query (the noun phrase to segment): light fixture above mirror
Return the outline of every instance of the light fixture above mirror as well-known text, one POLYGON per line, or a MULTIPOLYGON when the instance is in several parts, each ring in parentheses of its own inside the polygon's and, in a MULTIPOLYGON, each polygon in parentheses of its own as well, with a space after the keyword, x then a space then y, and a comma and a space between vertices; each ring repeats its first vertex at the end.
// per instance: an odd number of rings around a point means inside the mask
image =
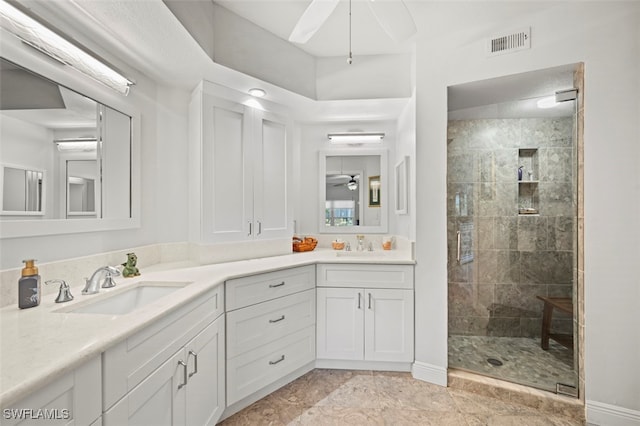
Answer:
POLYGON ((349 145, 370 144, 381 143, 386 133, 380 132, 344 132, 340 133, 328 133, 328 139, 331 144, 345 144, 349 145))
POLYGON ((58 61, 72 67, 97 81, 126 96, 134 82, 105 64, 35 20, 3 0, 0 0, 0 26, 25 43, 58 61))

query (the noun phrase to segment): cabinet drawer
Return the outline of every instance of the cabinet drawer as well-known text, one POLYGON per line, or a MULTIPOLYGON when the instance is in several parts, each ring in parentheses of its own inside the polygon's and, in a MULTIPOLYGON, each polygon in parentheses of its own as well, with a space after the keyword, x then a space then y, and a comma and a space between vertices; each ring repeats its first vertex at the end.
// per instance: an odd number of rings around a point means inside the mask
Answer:
POLYGON ((227 314, 227 358, 231 358, 250 350, 254 349, 308 326, 315 324, 315 290, 313 289, 233 311, 227 314))
POLYGON ((282 270, 228 280, 226 282, 226 306, 227 312, 265 301, 310 289, 315 288, 315 265, 306 266, 282 270))
POLYGON ((194 300, 163 317, 153 324, 116 345, 106 350, 103 354, 103 369, 104 373, 103 390, 103 408, 106 410, 161 365, 205 327, 223 313, 224 288, 220 285, 194 300))
POLYGON ((390 288, 413 289, 414 285, 414 265, 374 264, 322 264, 317 266, 317 287, 340 287, 363 288, 390 288))
POLYGON ((246 397, 286 375, 315 360, 315 326, 311 326, 277 340, 269 344, 227 360, 227 402, 228 406, 246 397))

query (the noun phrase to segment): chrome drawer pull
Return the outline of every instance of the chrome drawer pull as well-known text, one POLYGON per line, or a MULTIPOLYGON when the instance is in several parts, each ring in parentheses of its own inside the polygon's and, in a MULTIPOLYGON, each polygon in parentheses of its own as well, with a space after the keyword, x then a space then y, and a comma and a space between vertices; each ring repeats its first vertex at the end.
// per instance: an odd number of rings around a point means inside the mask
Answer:
POLYGON ((274 361, 269 361, 270 366, 271 365, 274 365, 279 363, 283 361, 285 359, 285 355, 282 355, 278 360, 274 361))
POLYGON ((361 309, 361 293, 358 293, 358 304, 357 309, 361 309))
POLYGON ((270 283, 269 288, 275 288, 280 287, 285 285, 285 283, 283 280, 281 283, 275 284, 271 284, 270 283))
POLYGON ((187 385, 188 375, 187 368, 187 364, 185 363, 181 360, 180 359, 177 363, 183 367, 183 373, 184 381, 178 387, 178 389, 180 389, 185 386, 187 385))
POLYGON ((190 373, 189 374, 188 376, 189 378, 196 374, 198 371, 198 354, 191 350, 189 352, 189 356, 193 356, 194 358, 194 371, 190 373))
POLYGON ((372 303, 372 294, 370 293, 368 293, 368 309, 372 310, 371 309, 372 303))
POLYGON ((276 323, 281 321, 285 319, 285 315, 283 315, 279 318, 275 319, 271 319, 270 318, 269 323, 276 323))

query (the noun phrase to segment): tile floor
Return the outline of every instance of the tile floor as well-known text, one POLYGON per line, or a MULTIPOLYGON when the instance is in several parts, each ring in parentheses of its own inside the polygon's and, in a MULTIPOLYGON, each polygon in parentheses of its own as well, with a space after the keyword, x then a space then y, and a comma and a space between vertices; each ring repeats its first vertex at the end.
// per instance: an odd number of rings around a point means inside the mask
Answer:
POLYGON ((540 346, 540 338, 506 337, 476 336, 463 336, 455 335, 449 337, 449 368, 458 368, 509 381, 553 392, 556 392, 556 382, 577 387, 577 376, 573 368, 573 352, 561 345, 551 340, 549 351, 542 350, 540 346), (487 362, 487 358, 494 358, 499 360, 504 364, 500 366, 494 366, 487 362))
POLYGON ((316 369, 303 376, 223 421, 222 426, 245 425, 419 425, 455 426, 504 425, 565 426, 584 425, 581 421, 558 415, 547 415, 536 409, 514 403, 507 403, 491 397, 439 386, 414 379, 407 373, 316 369))

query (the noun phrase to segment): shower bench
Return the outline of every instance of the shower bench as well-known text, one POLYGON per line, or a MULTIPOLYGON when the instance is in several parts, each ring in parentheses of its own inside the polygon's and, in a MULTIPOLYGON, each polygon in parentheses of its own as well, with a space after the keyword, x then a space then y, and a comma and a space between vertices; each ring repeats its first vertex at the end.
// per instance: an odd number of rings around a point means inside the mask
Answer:
POLYGON ((571 315, 573 318, 573 303, 571 298, 561 297, 557 297, 537 296, 537 298, 544 302, 541 337, 541 345, 542 349, 547 350, 549 349, 549 340, 550 338, 573 351, 573 336, 568 334, 551 333, 551 325, 554 308, 571 315))

